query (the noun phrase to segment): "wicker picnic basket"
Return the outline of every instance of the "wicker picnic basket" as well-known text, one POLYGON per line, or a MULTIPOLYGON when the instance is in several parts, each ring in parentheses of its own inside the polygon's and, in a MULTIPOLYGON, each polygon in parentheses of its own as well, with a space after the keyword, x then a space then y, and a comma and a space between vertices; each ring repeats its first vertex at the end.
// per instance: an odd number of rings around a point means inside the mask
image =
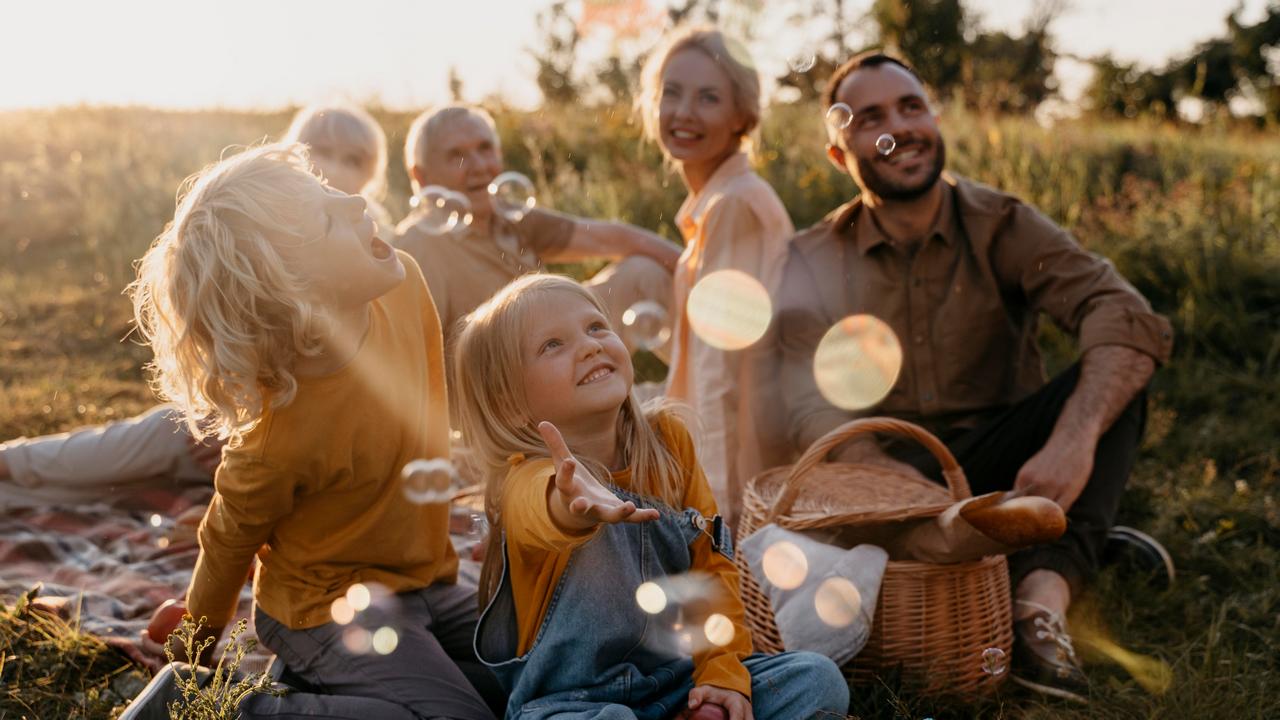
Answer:
MULTIPOLYGON (((817 440, 794 465, 766 470, 747 484, 738 532, 739 541, 770 522, 792 530, 835 530, 937 516, 955 501, 972 497, 966 477, 953 455, 939 440, 918 425, 886 418, 869 418, 849 422, 817 440), (866 465, 823 462, 830 450, 855 437, 875 433, 897 434, 921 443, 939 460, 948 488, 904 473, 866 465)), ((925 695, 975 698, 992 693, 1008 673, 984 671, 983 652, 996 647, 1007 657, 1012 645, 1011 601, 1006 557, 998 554, 975 561, 947 564, 900 561, 888 561, 868 643, 842 670, 850 681, 863 684, 898 671, 904 689, 925 695)), ((736 553, 743 599, 758 652, 781 652, 784 648, 769 600, 753 576, 742 553, 736 553)))

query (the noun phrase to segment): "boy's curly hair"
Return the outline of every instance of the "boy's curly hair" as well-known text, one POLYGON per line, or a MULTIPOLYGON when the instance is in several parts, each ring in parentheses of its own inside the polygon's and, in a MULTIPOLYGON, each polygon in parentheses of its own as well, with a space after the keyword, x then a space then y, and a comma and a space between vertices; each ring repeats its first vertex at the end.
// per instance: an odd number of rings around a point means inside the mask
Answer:
POLYGON ((137 264, 137 278, 127 289, 134 306, 136 326, 156 356, 148 367, 155 392, 180 407, 194 438, 216 435, 236 442, 259 421, 268 407, 281 407, 292 401, 298 385, 292 370, 297 357, 318 354, 324 322, 304 292, 306 283, 288 270, 272 240, 306 241, 301 230, 308 207, 301 200, 322 189, 310 171, 304 145, 274 144, 254 147, 210 166, 187 179, 180 188, 174 219, 137 264))

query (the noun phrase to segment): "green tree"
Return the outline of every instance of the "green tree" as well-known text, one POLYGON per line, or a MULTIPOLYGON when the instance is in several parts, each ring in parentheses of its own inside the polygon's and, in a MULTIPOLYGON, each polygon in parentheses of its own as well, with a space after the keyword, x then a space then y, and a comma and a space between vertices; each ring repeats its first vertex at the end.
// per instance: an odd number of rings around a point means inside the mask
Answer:
POLYGON ((536 82, 546 102, 553 105, 566 105, 577 101, 580 95, 578 87, 574 80, 574 72, 577 61, 577 49, 581 37, 576 23, 569 13, 565 0, 556 0, 545 10, 538 13, 536 23, 542 41, 540 47, 529 50, 537 64, 536 82))
POLYGON ((878 29, 879 44, 889 49, 898 51, 909 60, 922 79, 941 97, 949 97, 961 85, 968 50, 966 36, 971 30, 969 20, 961 0, 874 0, 868 15, 878 29))

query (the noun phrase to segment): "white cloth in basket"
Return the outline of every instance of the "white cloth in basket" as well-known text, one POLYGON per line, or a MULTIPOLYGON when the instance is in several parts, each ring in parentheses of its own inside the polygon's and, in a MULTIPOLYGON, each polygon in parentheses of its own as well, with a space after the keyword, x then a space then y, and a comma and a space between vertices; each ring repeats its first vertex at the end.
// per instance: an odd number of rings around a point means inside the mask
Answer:
POLYGON ((772 604, 776 623, 787 651, 803 650, 821 653, 841 665, 853 658, 868 641, 888 556, 883 549, 866 543, 847 550, 824 543, 808 535, 768 524, 742 541, 741 548, 754 576, 772 604))

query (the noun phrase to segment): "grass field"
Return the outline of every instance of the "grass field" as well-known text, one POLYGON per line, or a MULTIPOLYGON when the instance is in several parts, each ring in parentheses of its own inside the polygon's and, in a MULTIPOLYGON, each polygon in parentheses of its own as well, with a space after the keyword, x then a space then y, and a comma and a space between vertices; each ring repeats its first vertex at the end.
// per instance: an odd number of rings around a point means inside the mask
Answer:
MULTIPOLYGON (((1077 121, 1046 129, 1020 118, 944 117, 952 169, 1018 194, 1072 230, 1087 247, 1107 255, 1177 328, 1174 361, 1154 379, 1148 438, 1123 506, 1121 522, 1146 529, 1165 543, 1178 561, 1179 581, 1171 591, 1152 591, 1142 579, 1105 571, 1074 622, 1076 628, 1152 660, 1138 675, 1151 686, 1167 665, 1172 680, 1163 692, 1150 692, 1109 657, 1095 655, 1090 667, 1095 703, 1082 709, 1011 692, 990 706, 955 709, 896 695, 889 686, 855 692, 854 712, 865 718, 961 717, 1231 719, 1280 717, 1280 392, 1280 142, 1273 133, 1077 121)), ((130 305, 120 293, 132 276, 131 265, 172 215, 175 190, 182 178, 218 157, 224 148, 280 134, 288 114, 160 113, 135 108, 0 113, 0 438, 45 433, 133 414, 153 402, 139 369, 149 353, 129 340, 130 305)), ((662 174, 658 153, 641 142, 627 110, 499 113, 508 164, 536 180, 541 203, 569 212, 623 219, 677 236, 671 220, 684 194, 678 178, 662 174)), ((813 106, 778 107, 765 122, 761 172, 778 190, 798 227, 810 224, 851 195, 853 187, 822 160, 819 115, 813 106)), ((379 112, 392 144, 388 207, 397 218, 408 208, 399 151, 410 116, 379 112)), ((1051 330, 1044 334, 1054 368, 1071 361, 1071 341, 1051 330)), ((0 718, 12 712, 0 692, 0 718)))

